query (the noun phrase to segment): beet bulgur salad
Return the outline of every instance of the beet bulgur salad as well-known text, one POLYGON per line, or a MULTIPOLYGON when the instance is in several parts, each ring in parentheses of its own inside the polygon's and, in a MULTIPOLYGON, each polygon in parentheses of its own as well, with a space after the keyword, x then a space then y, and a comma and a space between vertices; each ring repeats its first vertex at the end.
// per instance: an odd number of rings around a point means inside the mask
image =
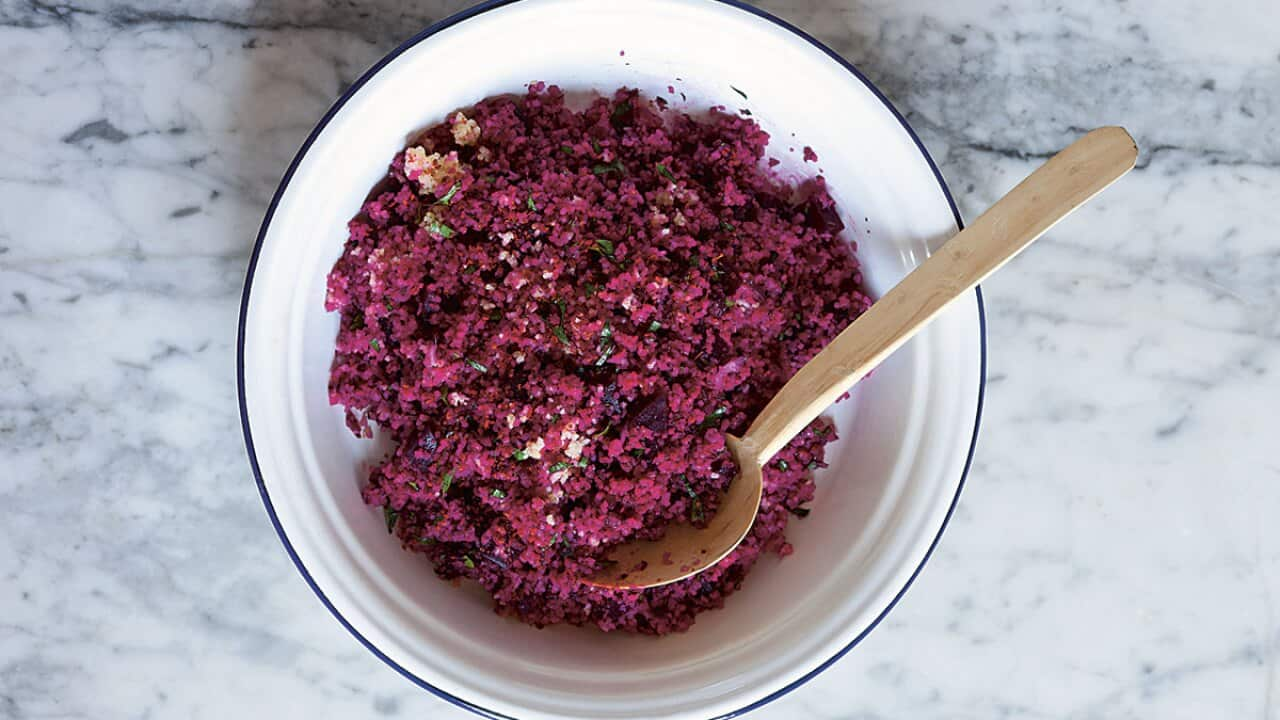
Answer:
POLYGON ((764 498, 751 534, 720 564, 681 582, 645 590, 612 590, 584 584, 616 544, 635 538, 659 538, 670 523, 705 524, 736 471, 723 435, 742 432, 788 378, 870 304, 838 214, 820 176, 790 185, 771 170, 778 162, 764 157, 769 137, 753 120, 714 108, 698 119, 625 88, 575 111, 558 88, 534 82, 524 96, 493 96, 425 131, 400 153, 349 228, 349 239, 328 280, 327 308, 342 314, 330 384, 330 402, 344 406, 351 431, 368 436, 374 423, 393 439, 394 449, 370 473, 363 493, 407 549, 425 555, 443 579, 474 579, 492 595, 497 612, 537 626, 563 622, 655 634, 686 630, 700 611, 722 606, 762 553, 790 554, 783 532, 791 515, 804 516, 832 429, 819 419, 782 450, 764 471, 764 498))

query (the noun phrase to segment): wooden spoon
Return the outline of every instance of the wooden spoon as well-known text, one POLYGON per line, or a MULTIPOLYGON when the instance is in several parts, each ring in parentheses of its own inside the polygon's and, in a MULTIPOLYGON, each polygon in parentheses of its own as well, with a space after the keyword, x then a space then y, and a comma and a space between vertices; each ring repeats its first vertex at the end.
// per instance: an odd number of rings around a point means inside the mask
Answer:
POLYGON ((751 530, 762 496, 762 469, 771 458, 845 392, 932 320, 937 314, 995 271, 1067 215, 1133 168, 1137 155, 1136 143, 1122 127, 1104 127, 1090 132, 1046 162, 965 229, 943 245, 841 333, 784 385, 740 439, 729 436, 726 441, 740 471, 726 492, 719 509, 704 529, 683 525, 671 526, 659 541, 632 541, 612 549, 610 563, 586 581, 591 585, 635 589, 665 585, 692 576, 724 559, 751 530))

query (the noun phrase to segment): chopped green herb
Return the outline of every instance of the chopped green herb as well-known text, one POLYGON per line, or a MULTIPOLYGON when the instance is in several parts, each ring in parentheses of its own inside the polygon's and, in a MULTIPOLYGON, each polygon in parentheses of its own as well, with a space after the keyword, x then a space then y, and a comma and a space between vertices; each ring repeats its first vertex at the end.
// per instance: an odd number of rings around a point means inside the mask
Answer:
POLYGON ((602 289, 600 285, 593 283, 586 283, 583 287, 585 292, 590 295, 595 295, 602 289))
POLYGON ((528 452, 523 449, 518 449, 513 452, 512 456, 517 462, 521 462, 527 460, 532 456, 528 452))
POLYGON ((704 509, 700 498, 695 498, 691 505, 691 510, 690 514, 691 522, 696 523, 701 522, 704 518, 704 509))
POLYGON ((537 208, 536 203, 531 195, 527 198, 526 205, 530 211, 536 212, 537 208))
POLYGON ((413 481, 409 481, 407 484, 415 491, 421 491, 421 486, 417 482, 413 481))
POLYGON ((737 306, 737 301, 732 298, 725 298, 724 303, 724 307, 731 309, 737 306))
POLYGON ((470 569, 475 569, 476 565, 472 558, 468 555, 463 555, 463 562, 466 567, 470 569))
POLYGON ((432 546, 436 541, 432 538, 423 536, 418 539, 418 544, 424 546, 432 546))
POLYGON ((657 163, 656 168, 658 173, 673 182, 675 182, 675 177, 664 163, 657 163))
POLYGON ((575 465, 580 468, 585 468, 589 466, 589 461, 584 457, 578 460, 575 465))
POLYGON ((553 304, 558 308, 561 325, 564 325, 566 321, 566 312, 567 304, 563 299, 558 298, 553 300, 553 304))
POLYGON ((460 183, 454 183, 444 196, 438 199, 434 204, 439 205, 449 205, 451 201, 460 189, 460 183))
POLYGON ((740 89, 734 86, 730 85, 731 89, 745 99, 749 99, 746 93, 740 89))
POLYGON ((451 472, 447 472, 443 478, 441 485, 441 494, 444 494, 448 492, 452 484, 455 475, 451 472))
POLYGON ((806 470, 812 471, 818 468, 818 463, 815 461, 810 461, 806 466, 806 470))
POLYGON ((600 238, 595 240, 595 247, 592 249, 607 257, 613 257, 616 249, 614 243, 608 239, 600 238))
POLYGON ((714 426, 723 418, 728 414, 728 410, 725 406, 720 406, 707 415, 705 419, 698 426, 698 430, 704 430, 714 426))
POLYGON ((600 339, 598 345, 600 355, 595 364, 597 367, 605 364, 614 352, 616 348, 614 341, 612 340, 613 332, 607 321, 601 331, 600 339))
POLYGON ((462 271, 465 274, 469 274, 474 272, 478 269, 478 265, 473 263, 465 266, 462 271))
POLYGON ((649 323, 648 328, 649 332, 656 332, 662 328, 662 325, 659 321, 655 320, 649 323))
POLYGON ((592 171, 594 174, 602 176, 611 173, 616 173, 620 175, 625 175, 626 169, 621 160, 616 160, 611 163, 599 163, 593 166, 592 171))
POLYGON ((548 469, 549 473, 553 474, 564 470, 571 466, 569 463, 564 461, 560 461, 551 465, 548 469))
POLYGON ((484 373, 488 373, 488 367, 474 360, 468 359, 466 361, 468 365, 479 372, 484 373))
POLYGON ((790 512, 795 515, 802 518, 806 517, 811 513, 810 508, 798 507, 791 510, 790 512))
POLYGON ((789 463, 785 460, 779 459, 776 464, 779 469, 785 471, 789 470, 789 463))
POLYGON ((602 437, 608 433, 612 426, 611 421, 607 421, 605 428, 598 433, 596 433, 591 437, 602 437))
POLYGON ((597 140, 593 139, 591 143, 594 152, 598 154, 602 152, 602 147, 597 140))
POLYGON ((720 229, 722 230, 731 232, 735 230, 735 226, 727 221, 722 220, 719 224, 720 229))
POLYGON ((399 511, 387 506, 383 507, 384 520, 388 533, 392 533, 396 525, 399 515, 399 511))
POLYGON ((572 156, 576 154, 574 150, 571 146, 567 145, 561 145, 559 149, 562 152, 568 155, 572 156))
POLYGON ((375 351, 381 351, 381 342, 375 338, 370 340, 369 344, 371 349, 375 351))
POLYGON ((501 499, 506 497, 506 492, 500 488, 496 488, 492 490, 491 495, 492 497, 501 499))
POLYGON ((384 306, 387 311, 390 312, 394 311, 395 308, 392 302, 389 301, 384 303, 384 306))
POLYGON ((631 111, 631 104, 630 99, 626 101, 618 104, 613 110, 611 115, 612 119, 621 119, 628 113, 631 111))
POLYGON ((429 231, 446 239, 453 237, 456 233, 452 228, 436 219, 431 218, 422 226, 429 231))
POLYGON ((646 453, 645 449, 637 448, 630 450, 629 452, 632 456, 639 459, 645 457, 646 453))
POLYGON ((567 347, 573 347, 564 328, 561 326, 556 326, 552 328, 553 334, 567 347))

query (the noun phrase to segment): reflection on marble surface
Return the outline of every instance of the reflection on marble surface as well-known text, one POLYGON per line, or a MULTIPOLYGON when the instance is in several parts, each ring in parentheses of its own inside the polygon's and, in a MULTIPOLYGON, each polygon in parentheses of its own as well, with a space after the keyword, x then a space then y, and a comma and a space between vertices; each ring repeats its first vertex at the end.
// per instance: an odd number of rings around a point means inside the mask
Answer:
MULTIPOLYGON (((1276 404, 1280 399, 1280 132, 1280 17, 1270 2, 1172 3, 1149 1, 1055 3, 774 0, 764 6, 816 34, 860 66, 909 116, 971 217, 1084 127, 1123 122, 1144 150, 1139 169, 987 284, 991 356, 985 430, 965 497, 935 557, 896 611, 858 649, 804 688, 752 716, 762 718, 1280 718, 1280 461, 1276 404)), ((274 185, 306 133, 340 91, 395 43, 465 3, 206 0, 62 3, 0 0, 0 457, 0 718, 470 717, 410 685, 360 647, 315 601, 274 537, 253 486, 241 442, 234 390, 234 324, 248 250, 274 185)))

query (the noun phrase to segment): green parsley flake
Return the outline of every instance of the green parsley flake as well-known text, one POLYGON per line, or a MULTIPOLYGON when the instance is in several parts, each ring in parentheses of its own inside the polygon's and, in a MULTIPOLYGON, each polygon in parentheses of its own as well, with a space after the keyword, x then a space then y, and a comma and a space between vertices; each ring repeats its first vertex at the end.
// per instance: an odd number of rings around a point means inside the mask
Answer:
POLYGON ((381 351, 381 342, 375 338, 370 340, 369 345, 372 350, 377 351, 381 351))
POLYGON ((611 173, 616 173, 620 175, 625 175, 626 169, 621 160, 616 160, 611 163, 599 163, 593 166, 592 172, 600 177, 611 173))
POLYGON ((463 562, 466 567, 470 569, 475 569, 476 565, 472 558, 468 555, 463 555, 463 562))
POLYGON ((478 362, 474 360, 468 359, 466 361, 468 365, 479 372, 483 373, 487 373, 489 369, 485 365, 478 362))
POLYGON ((561 326, 556 326, 552 328, 553 334, 567 347, 573 347, 564 328, 561 326))
POLYGON ((454 183, 445 195, 438 199, 434 204, 439 205, 449 205, 451 201, 460 189, 460 183, 454 183))
POLYGON ((393 532, 399 517, 399 512, 389 506, 384 506, 383 509, 384 520, 388 533, 392 533, 393 532))
POLYGON ((526 205, 530 211, 537 212, 537 206, 532 196, 529 196, 526 201, 526 205))
POLYGON ((548 472, 553 474, 564 470, 570 467, 569 463, 564 461, 560 461, 553 464, 548 468, 548 472))
POLYGON ((670 181, 675 182, 675 178, 674 176, 666 165, 662 163, 656 163, 656 169, 659 174, 665 177, 670 181))
POLYGON ((704 430, 714 426, 723 418, 728 414, 728 408, 721 406, 712 411, 698 426, 698 430, 704 430))
POLYGON ((649 323, 648 328, 649 332, 656 332, 662 328, 662 325, 659 321, 655 320, 649 323))
POLYGON ((457 234, 452 228, 436 219, 432 218, 427 221, 423 226, 426 230, 443 238, 447 239, 452 237, 457 234))
POLYGON ((776 466, 781 470, 785 471, 789 470, 789 463, 785 460, 781 459, 777 461, 776 466))
POLYGON ((608 239, 600 238, 595 240, 595 245, 594 250, 607 257, 613 257, 616 249, 614 243, 608 239))
POLYGON ((740 89, 734 86, 730 85, 731 89, 745 100, 749 99, 746 93, 740 89))
POLYGON ((444 477, 441 484, 441 494, 444 494, 448 492, 452 484, 455 475, 451 472, 447 472, 444 477))
POLYGON ((506 497, 506 492, 499 488, 492 489, 491 495, 492 497, 501 499, 506 497))

